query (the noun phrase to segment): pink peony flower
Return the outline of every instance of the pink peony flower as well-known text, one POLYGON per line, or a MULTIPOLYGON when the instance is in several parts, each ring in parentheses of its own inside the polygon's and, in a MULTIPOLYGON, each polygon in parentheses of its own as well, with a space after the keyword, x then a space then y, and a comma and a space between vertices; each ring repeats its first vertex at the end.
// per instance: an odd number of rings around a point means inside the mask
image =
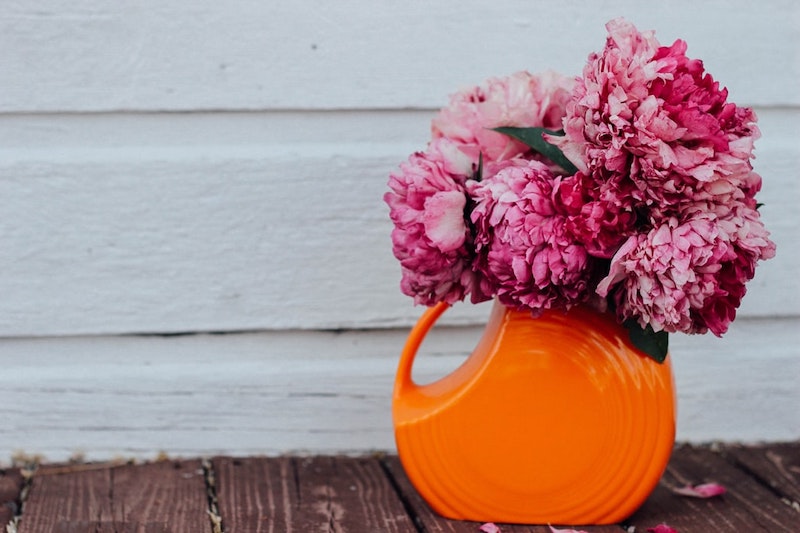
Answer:
POLYGON ((695 323, 699 325, 698 332, 704 332, 708 330, 720 337, 735 318, 737 309, 746 292, 745 283, 754 277, 757 261, 769 259, 775 256, 776 246, 769 238, 769 233, 764 226, 757 211, 744 204, 734 206, 715 205, 716 213, 707 208, 704 212, 707 216, 716 216, 719 235, 731 245, 731 252, 717 274, 718 290, 706 300, 704 306, 696 310, 695 323))
POLYGON ((546 309, 556 307, 566 309, 579 302, 585 301, 589 295, 588 286, 592 263, 584 247, 577 243, 566 227, 566 218, 563 213, 558 212, 553 200, 555 178, 548 167, 537 161, 518 159, 488 166, 483 182, 469 182, 468 189, 476 204, 471 215, 475 230, 476 268, 495 289, 499 300, 506 305, 518 308, 529 308, 535 315, 546 309))
POLYGON ((451 96, 449 105, 440 111, 432 122, 432 134, 434 138, 446 137, 459 145, 461 149, 473 162, 477 162, 481 153, 485 162, 506 160, 527 152, 529 148, 523 144, 491 129, 502 126, 560 128, 574 80, 554 72, 550 71, 537 75, 522 71, 503 78, 491 78, 479 86, 464 90, 451 96))
POLYGON ((704 71, 702 62, 685 57, 686 43, 679 40, 669 47, 660 46, 652 32, 641 33, 631 24, 620 18, 607 23, 609 34, 603 53, 591 55, 580 80, 576 85, 564 119, 565 137, 551 138, 579 168, 601 185, 607 180, 628 181, 628 185, 616 188, 626 195, 621 200, 624 205, 637 204, 637 209, 651 206, 658 207, 659 217, 669 217, 671 207, 692 196, 697 188, 710 197, 718 190, 726 201, 733 187, 751 197, 757 191, 750 161, 754 142, 760 135, 753 111, 727 102, 727 92, 704 71))
POLYGON ((393 253, 400 262, 402 271, 401 288, 403 293, 414 298, 415 303, 429 305, 439 302, 453 303, 463 299, 475 287, 475 277, 471 269, 471 237, 464 218, 467 200, 465 183, 470 163, 459 158, 463 156, 444 139, 431 143, 427 151, 415 153, 400 168, 400 172, 391 175, 388 183, 390 191, 383 196, 390 209, 390 217, 395 226, 392 232, 393 253))
POLYGON ((556 190, 556 201, 561 202, 568 213, 567 222, 568 229, 593 257, 610 259, 625 240, 637 230, 637 217, 634 204, 630 200, 630 196, 616 187, 626 185, 623 180, 611 179, 603 183, 598 187, 591 177, 580 171, 576 174, 562 179, 556 190))
POLYGON ((612 259, 609 275, 598 284, 597 293, 601 296, 613 296, 620 320, 635 318, 642 327, 649 325, 656 331, 699 333, 710 331, 719 336, 727 330, 745 293, 745 283, 753 277, 757 260, 772 258, 776 250, 759 218, 758 212, 744 204, 725 206, 710 204, 699 208, 685 221, 672 218, 649 232, 629 237, 612 259))

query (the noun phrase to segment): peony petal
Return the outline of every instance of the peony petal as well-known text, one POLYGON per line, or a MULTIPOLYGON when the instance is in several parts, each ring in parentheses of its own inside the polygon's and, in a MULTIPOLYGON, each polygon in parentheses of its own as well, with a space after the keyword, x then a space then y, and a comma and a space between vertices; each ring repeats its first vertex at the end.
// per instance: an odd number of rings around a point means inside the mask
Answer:
POLYGON ((587 533, 587 532, 583 530, 567 529, 559 529, 552 527, 554 526, 549 526, 551 533, 587 533))
POLYGON ((666 524, 660 524, 652 528, 648 528, 647 531, 649 533, 679 533, 677 530, 671 527, 666 524))
POLYGON ((698 498, 709 498, 721 495, 726 493, 726 489, 721 485, 714 483, 707 483, 693 486, 689 485, 681 488, 673 488, 672 492, 679 495, 698 498))
POLYGON ((496 524, 492 523, 486 523, 479 527, 479 531, 486 533, 501 533, 500 529, 496 524))
POLYGON ((464 208, 466 204, 466 197, 462 191, 443 191, 437 192, 425 200, 424 206, 425 210, 422 215, 422 219, 427 237, 443 252, 450 252, 458 249, 464 244, 466 236, 466 227, 464 219, 464 208))

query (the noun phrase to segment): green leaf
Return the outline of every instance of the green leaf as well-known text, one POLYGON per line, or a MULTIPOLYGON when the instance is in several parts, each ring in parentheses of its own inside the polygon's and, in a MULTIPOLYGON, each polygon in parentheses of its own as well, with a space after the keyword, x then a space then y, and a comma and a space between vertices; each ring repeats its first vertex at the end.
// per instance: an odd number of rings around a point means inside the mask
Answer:
POLYGON ((668 333, 664 331, 655 332, 649 324, 645 329, 641 327, 636 320, 627 320, 623 325, 629 330, 629 337, 634 346, 659 363, 663 363, 668 353, 668 333))
POLYGON ((524 128, 516 127, 498 127, 493 130, 521 141, 535 151, 544 156, 557 165, 561 167, 569 174, 574 174, 578 170, 573 163, 569 161, 560 149, 554 145, 545 141, 542 135, 547 134, 557 136, 563 136, 566 134, 562 131, 554 131, 539 127, 528 127, 524 128))

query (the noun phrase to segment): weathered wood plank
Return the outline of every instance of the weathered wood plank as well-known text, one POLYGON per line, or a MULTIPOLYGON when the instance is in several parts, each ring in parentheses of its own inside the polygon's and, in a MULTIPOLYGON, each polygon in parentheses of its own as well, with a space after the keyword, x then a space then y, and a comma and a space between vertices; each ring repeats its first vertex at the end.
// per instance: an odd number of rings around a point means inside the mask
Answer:
POLYGON ((200 461, 162 461, 141 465, 117 465, 90 467, 44 467, 35 473, 20 524, 18 533, 76 533, 128 531, 132 533, 167 533, 212 531, 207 514, 205 484, 200 461))
POLYGON ((734 467, 719 455, 707 447, 681 445, 676 448, 662 481, 643 507, 632 516, 627 523, 641 530, 659 523, 666 523, 682 533, 703 532, 713 531, 717 533, 764 532, 777 532, 796 533, 800 518, 800 513, 782 501, 747 473, 734 467), (691 498, 674 494, 671 489, 708 482, 721 483, 728 491, 722 496, 706 499, 691 498))
POLYGON ((207 512, 206 490, 202 468, 199 461, 161 461, 138 466, 134 465, 111 469, 111 500, 114 520, 118 522, 160 523, 167 524, 172 531, 203 531, 209 529, 207 512))
MULTIPOLYGON (((401 493, 414 520, 421 526, 422 530, 431 533, 475 533, 482 524, 478 522, 449 520, 438 515, 433 511, 414 488, 404 471, 398 456, 387 456, 382 459, 384 467, 401 493)), ((523 525, 497 524, 501 529, 502 533, 550 533, 550 528, 545 525, 523 525)), ((589 533, 620 533, 620 526, 581 526, 580 529, 589 533)))
MULTIPOLYGON (((387 532, 476 533, 481 523, 446 520, 434 514, 412 487, 396 456, 376 457, 309 456, 304 457, 252 458, 217 457, 210 464, 216 480, 215 489, 224 532, 231 533, 305 532, 323 530, 335 533, 387 532)), ((141 465, 55 465, 39 468, 23 513, 19 533, 171 533, 209 531, 210 524, 206 516, 204 486, 198 461, 164 462, 141 465)), ((796 489, 796 443, 753 447, 754 460, 748 456, 736 465, 728 449, 740 450, 738 446, 722 446, 722 455, 712 447, 677 446, 663 481, 643 507, 622 525, 576 527, 588 533, 622 533, 635 528, 638 533, 665 522, 682 533, 781 531, 796 531, 800 513, 782 501, 778 490, 763 486, 767 474, 781 474, 781 484, 796 489), (670 488, 714 480, 726 486, 729 492, 722 497, 700 500, 675 495, 670 488), (743 471, 744 460, 753 467, 743 471)), ((503 533, 551 533, 547 526, 497 524, 503 533)), ((12 497, 20 483, 19 471, 9 470, 14 482, 12 497)), ((9 476, 0 472, 0 480, 9 476)))
POLYGON ((754 446, 747 446, 739 444, 726 444, 721 449, 722 455, 735 463, 739 467, 744 469, 767 486, 771 488, 796 507, 800 512, 800 442, 788 442, 784 443, 773 443, 754 446))
POLYGON ((308 531, 353 532, 370 531, 410 533, 416 531, 402 504, 375 457, 340 457, 320 456, 316 457, 280 458, 214 459, 214 465, 220 514, 224 531, 246 531, 254 533, 280 531, 303 533, 308 531))
POLYGON ((253 533, 271 533, 275 531, 291 532, 294 505, 297 495, 297 486, 294 474, 293 459, 288 457, 265 459, 219 457, 212 460, 219 514, 222 520, 222 527, 227 531, 247 531, 253 533))
POLYGON ((413 532, 414 528, 407 516, 400 500, 381 468, 376 458, 355 458, 346 460, 323 456, 296 459, 299 499, 302 504, 302 511, 297 514, 298 531, 311 531, 313 526, 323 523, 329 523, 332 531, 360 531, 413 532))
POLYGON ((58 522, 53 529, 53 533, 180 533, 179 530, 172 529, 169 525, 162 523, 152 523, 126 522, 122 523, 114 522, 107 522, 85 521, 77 520, 79 521, 62 522, 58 522))
POLYGON ((25 514, 21 520, 19 528, 20 533, 43 533, 82 527, 89 522, 99 521, 99 517, 109 517, 111 513, 109 498, 110 484, 110 469, 101 469, 84 471, 79 474, 71 474, 35 477, 32 483, 31 490, 25 503, 25 514))
POLYGON ((23 485, 23 476, 19 468, 9 468, 7 469, 0 469, 0 532, 10 522, 18 511, 23 485))

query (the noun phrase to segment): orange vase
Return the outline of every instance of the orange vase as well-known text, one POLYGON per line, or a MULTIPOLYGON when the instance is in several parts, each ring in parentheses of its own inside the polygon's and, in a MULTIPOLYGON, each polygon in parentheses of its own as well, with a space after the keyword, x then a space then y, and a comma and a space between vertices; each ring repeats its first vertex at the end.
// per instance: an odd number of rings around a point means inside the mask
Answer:
POLYGON ((400 360, 393 397, 393 414, 398 455, 412 484, 435 511, 444 517, 467 520, 538 524, 611 524, 625 519, 641 505, 656 486, 669 460, 675 436, 675 392, 670 358, 660 365, 629 344, 627 331, 609 315, 585 308, 574 308, 567 313, 552 310, 535 319, 527 312, 515 311, 495 302, 486 329, 474 352, 452 374, 430 384, 416 385, 411 378, 412 363, 424 337, 448 305, 440 304, 426 310, 410 334, 400 360))

